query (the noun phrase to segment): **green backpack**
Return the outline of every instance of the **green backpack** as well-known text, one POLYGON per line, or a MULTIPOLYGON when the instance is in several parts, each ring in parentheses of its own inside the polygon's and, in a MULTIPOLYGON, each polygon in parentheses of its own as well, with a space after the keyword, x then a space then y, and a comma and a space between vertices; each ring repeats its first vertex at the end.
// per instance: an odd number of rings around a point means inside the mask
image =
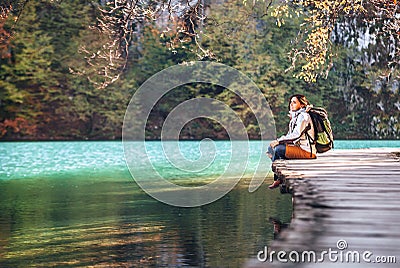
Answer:
POLYGON ((311 118, 314 128, 314 137, 310 137, 315 145, 316 145, 316 149, 318 153, 323 153, 330 150, 330 149, 334 148, 333 138, 333 134, 330 122, 328 118, 328 114, 326 110, 322 108, 311 108, 308 112, 311 118))

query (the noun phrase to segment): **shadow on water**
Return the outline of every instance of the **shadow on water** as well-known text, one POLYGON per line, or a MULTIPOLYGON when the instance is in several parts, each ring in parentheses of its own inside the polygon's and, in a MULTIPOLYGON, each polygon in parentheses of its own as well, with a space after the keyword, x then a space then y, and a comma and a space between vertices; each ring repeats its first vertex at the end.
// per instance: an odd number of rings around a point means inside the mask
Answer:
POLYGON ((169 206, 153 199, 147 195, 130 179, 128 174, 122 172, 114 176, 99 178, 45 178, 6 180, 0 180, 0 267, 53 266, 170 266, 240 267, 248 258, 254 258, 258 251, 273 240, 277 232, 277 222, 284 224, 290 222, 292 211, 291 196, 282 195, 277 191, 269 191, 265 184, 252 194, 248 192, 248 180, 244 179, 228 194, 214 203, 196 208, 181 208, 169 206))

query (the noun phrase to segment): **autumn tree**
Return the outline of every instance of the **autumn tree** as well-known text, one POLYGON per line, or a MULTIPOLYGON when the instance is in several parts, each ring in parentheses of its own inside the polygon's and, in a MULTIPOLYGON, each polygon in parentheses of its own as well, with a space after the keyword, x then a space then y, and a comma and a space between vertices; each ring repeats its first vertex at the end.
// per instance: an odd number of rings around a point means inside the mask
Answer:
MULTIPOLYGON (((263 1, 259 0, 253 1, 242 0, 244 4, 255 10, 259 8, 261 17, 271 12, 276 18, 276 22, 279 26, 295 17, 302 17, 302 21, 298 36, 293 40, 295 44, 289 55, 292 63, 291 69, 295 70, 296 76, 309 82, 315 82, 319 76, 326 77, 332 65, 335 55, 334 46, 331 39, 335 28, 342 20, 352 18, 372 24, 380 24, 375 34, 382 35, 383 42, 387 44, 391 42, 398 43, 399 39, 399 18, 397 0, 377 0, 367 1, 357 0, 353 1, 325 0, 305 0, 263 1)), ((157 21, 165 26, 165 30, 169 31, 171 21, 180 21, 180 26, 177 30, 177 38, 169 45, 176 46, 189 39, 197 44, 199 57, 213 58, 212 48, 204 49, 198 41, 202 33, 202 26, 207 16, 207 10, 212 1, 198 0, 185 0, 175 1, 169 0, 155 1, 151 0, 145 1, 111 0, 113 1, 100 1, 98 22, 95 28, 107 40, 102 50, 96 51, 87 50, 88 59, 93 68, 98 68, 97 73, 103 76, 103 80, 94 82, 104 86, 116 80, 126 66, 126 62, 129 57, 129 47, 134 44, 139 35, 143 24, 150 21, 157 21)), ((389 71, 396 67, 399 63, 399 49, 396 45, 390 52, 391 57, 384 63, 389 71)), ((250 19, 245 13, 240 16, 243 24, 250 19)), ((21 1, 10 1, 17 5, 21 6, 21 1)))
POLYGON ((53 48, 50 42, 50 37, 42 32, 40 29, 36 11, 37 5, 32 4, 25 7, 26 14, 19 23, 23 31, 14 32, 16 41, 11 43, 13 55, 9 60, 12 64, 5 64, 1 65, 0 74, 1 77, 0 86, 5 107, 4 112, 5 116, 11 118, 18 124, 10 124, 10 120, 3 123, 3 132, 5 127, 11 127, 12 131, 32 134, 37 127, 39 118, 42 113, 42 100, 47 98, 50 94, 49 87, 53 82, 51 74, 51 56, 53 52, 53 48), (25 123, 23 128, 19 127, 23 122, 29 122, 30 128, 25 123))
MULTIPOLYGON (((2 57, 0 61, 0 123, 3 130, 20 132, 9 137, 26 137, 36 129, 44 137, 83 139, 118 138, 126 103, 137 87, 151 75, 173 64, 194 60, 211 60, 225 63, 243 72, 257 84, 269 101, 277 120, 279 131, 284 131, 286 124, 286 99, 291 93, 304 92, 317 105, 325 106, 330 112, 337 138, 396 138, 400 136, 399 113, 400 109, 398 65, 399 61, 399 45, 398 3, 392 0, 352 1, 309 0, 259 1, 227 0, 223 1, 195 0, 130 1, 126 0, 98 1, 61 1, 51 0, 31 1, 14 0, 1 2, 0 49, 2 57)), ((255 129, 245 107, 239 100, 221 88, 192 86, 183 88, 157 107, 149 124, 149 134, 153 139, 158 137, 160 121, 178 100, 199 96, 208 96, 225 101, 245 118, 251 132, 255 129)), ((200 124, 198 129, 211 128, 200 124)))

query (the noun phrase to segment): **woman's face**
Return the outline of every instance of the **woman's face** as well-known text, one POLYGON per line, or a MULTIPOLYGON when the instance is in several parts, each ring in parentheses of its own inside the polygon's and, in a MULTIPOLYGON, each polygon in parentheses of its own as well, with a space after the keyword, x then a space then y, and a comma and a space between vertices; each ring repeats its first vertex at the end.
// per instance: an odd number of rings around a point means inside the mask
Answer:
POLYGON ((293 112, 298 110, 302 108, 302 106, 298 99, 296 98, 298 97, 293 97, 290 102, 290 110, 293 111, 293 112))

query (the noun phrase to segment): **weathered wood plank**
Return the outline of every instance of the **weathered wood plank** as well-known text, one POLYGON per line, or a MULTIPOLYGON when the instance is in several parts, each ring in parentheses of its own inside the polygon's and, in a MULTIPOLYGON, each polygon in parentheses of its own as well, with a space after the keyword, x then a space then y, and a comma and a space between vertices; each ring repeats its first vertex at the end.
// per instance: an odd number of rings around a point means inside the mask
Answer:
MULTIPOLYGON (((273 171, 282 179, 287 190, 291 191, 293 196, 294 214, 290 227, 281 233, 279 238, 272 243, 271 250, 301 251, 308 250, 320 251, 329 248, 338 250, 336 243, 340 240, 346 240, 349 249, 363 251, 369 250, 376 256, 394 256, 399 264, 400 259, 400 161, 395 156, 394 152, 400 149, 387 148, 381 149, 334 150, 322 155, 315 160, 296 160, 276 161, 273 166, 273 171)), ((247 267, 279 267, 283 266, 308 267, 366 267, 367 263, 335 263, 331 262, 317 263, 281 263, 276 260, 272 263, 268 262, 261 262, 254 259, 248 262, 247 267)), ((379 267, 397 267, 394 263, 384 264, 379 263, 379 267)))

